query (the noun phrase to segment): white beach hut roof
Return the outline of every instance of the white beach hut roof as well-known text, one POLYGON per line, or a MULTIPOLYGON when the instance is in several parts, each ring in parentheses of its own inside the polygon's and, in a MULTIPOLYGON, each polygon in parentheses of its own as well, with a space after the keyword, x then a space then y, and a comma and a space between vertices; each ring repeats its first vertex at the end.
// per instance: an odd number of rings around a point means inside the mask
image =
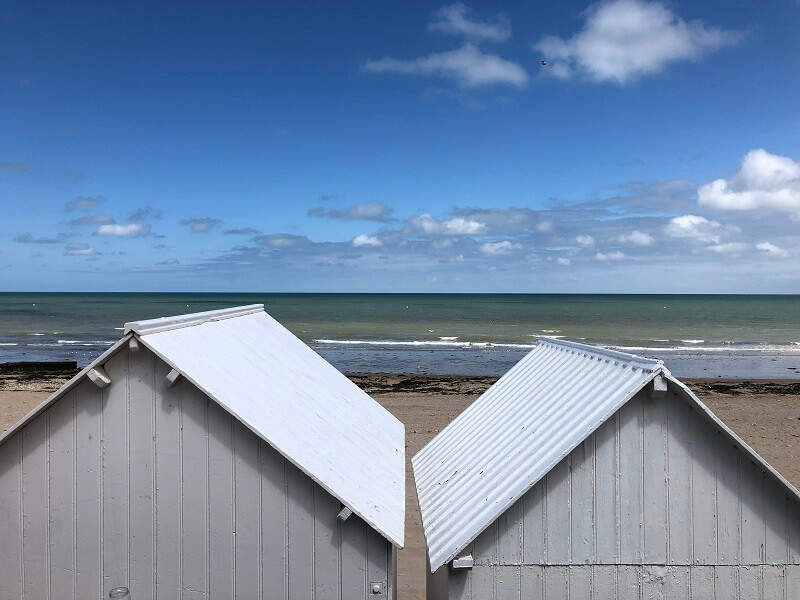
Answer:
POLYGON ((672 377, 661 361, 566 341, 541 340, 534 349, 451 423, 412 459, 417 491, 432 572, 457 557, 459 553, 574 449, 643 388, 659 376, 695 406, 736 444, 747 453, 795 497, 800 499, 800 493, 727 427, 684 385, 672 377))
POLYGON ((124 337, 19 423, 0 437, 1 443, 70 390, 134 337, 240 421, 397 547, 403 547, 405 512, 405 431, 401 422, 263 310, 263 304, 127 323, 124 337))

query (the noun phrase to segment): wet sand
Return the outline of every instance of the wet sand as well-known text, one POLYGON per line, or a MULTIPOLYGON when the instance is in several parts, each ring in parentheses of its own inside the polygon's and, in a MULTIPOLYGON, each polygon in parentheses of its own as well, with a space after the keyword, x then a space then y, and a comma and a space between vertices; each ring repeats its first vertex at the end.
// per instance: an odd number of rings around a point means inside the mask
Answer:
MULTIPOLYGON (((800 488, 800 380, 689 380, 685 381, 720 418, 796 486, 800 488)), ((426 443, 497 379, 492 377, 356 374, 349 377, 406 424, 406 450, 409 468, 411 457, 426 443)), ((425 588, 425 563, 424 544, 413 479, 408 467, 406 479, 406 547, 398 553, 398 599, 403 600, 423 600, 425 588)), ((66 381, 66 377, 38 376, 29 373, 24 376, 9 374, 0 375, 0 433, 11 426, 66 381)))

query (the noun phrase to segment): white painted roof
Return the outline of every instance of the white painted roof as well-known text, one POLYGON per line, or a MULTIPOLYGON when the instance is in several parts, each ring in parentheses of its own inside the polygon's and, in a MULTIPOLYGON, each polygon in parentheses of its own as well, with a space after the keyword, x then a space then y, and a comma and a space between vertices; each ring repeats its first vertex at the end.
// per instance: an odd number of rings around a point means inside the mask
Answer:
POLYGON ((432 572, 449 562, 537 482, 657 375, 661 374, 677 387, 679 392, 696 405, 725 433, 756 460, 794 495, 800 497, 793 487, 717 418, 690 390, 672 377, 661 361, 565 341, 544 340, 441 432, 412 459, 417 491, 432 572))
POLYGON ((263 311, 262 304, 244 307, 126 324, 125 331, 136 334, 141 342, 283 455, 396 546, 402 548, 404 537, 405 501, 405 433, 403 424, 298 338, 263 311))

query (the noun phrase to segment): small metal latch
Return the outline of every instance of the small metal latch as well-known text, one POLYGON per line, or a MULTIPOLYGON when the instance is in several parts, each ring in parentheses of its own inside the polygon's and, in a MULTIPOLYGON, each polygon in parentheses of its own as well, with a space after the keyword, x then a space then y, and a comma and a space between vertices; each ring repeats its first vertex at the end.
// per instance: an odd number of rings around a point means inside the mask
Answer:
POLYGON ((126 587, 118 587, 113 589, 109 593, 109 598, 114 599, 130 599, 129 593, 129 589, 126 587))
POLYGON ((384 587, 382 582, 371 582, 370 585, 370 593, 376 595, 382 594, 383 592, 383 587, 384 587))

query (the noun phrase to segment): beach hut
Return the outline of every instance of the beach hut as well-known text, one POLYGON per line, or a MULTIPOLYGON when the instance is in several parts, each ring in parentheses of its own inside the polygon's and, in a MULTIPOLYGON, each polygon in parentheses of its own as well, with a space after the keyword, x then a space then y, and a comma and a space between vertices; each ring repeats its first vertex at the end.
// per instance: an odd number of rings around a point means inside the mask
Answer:
POLYGON ((124 337, 0 439, 0 599, 97 599, 129 595, 132 600, 265 598, 372 599, 395 597, 395 549, 402 547, 404 531, 404 426, 338 371, 263 311, 262 304, 126 324, 124 337))
POLYGON ((800 504, 797 490, 728 428, 658 361, 570 342, 544 340, 448 426, 412 459, 429 560, 428 599, 527 599, 781 599, 800 598, 800 504))

